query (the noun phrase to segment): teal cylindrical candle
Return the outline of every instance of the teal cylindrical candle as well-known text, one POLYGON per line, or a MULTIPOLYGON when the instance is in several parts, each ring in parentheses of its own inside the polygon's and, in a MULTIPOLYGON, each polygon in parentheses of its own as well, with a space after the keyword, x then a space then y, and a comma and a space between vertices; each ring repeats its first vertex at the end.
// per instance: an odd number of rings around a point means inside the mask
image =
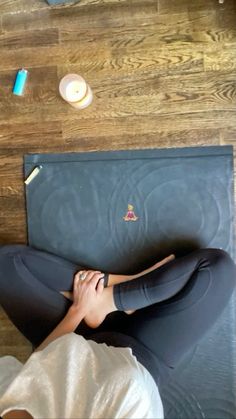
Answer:
POLYGON ((16 95, 22 95, 24 90, 25 85, 28 74, 28 71, 24 69, 22 69, 18 71, 16 77, 13 89, 13 93, 16 95))

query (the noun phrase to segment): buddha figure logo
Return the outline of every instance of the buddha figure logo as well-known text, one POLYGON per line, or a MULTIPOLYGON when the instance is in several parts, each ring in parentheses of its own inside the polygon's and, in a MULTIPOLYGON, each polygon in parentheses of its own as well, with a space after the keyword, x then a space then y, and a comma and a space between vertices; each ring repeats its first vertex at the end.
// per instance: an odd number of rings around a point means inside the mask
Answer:
POLYGON ((133 205, 129 204, 128 205, 128 209, 126 215, 122 218, 126 221, 137 221, 139 217, 136 216, 134 212, 134 208, 133 205))

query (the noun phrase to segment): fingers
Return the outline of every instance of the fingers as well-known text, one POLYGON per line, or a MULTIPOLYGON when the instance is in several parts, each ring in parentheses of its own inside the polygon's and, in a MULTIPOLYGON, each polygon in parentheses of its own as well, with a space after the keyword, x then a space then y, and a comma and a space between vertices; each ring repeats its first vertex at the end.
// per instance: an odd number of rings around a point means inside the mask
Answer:
POLYGON ((102 293, 104 289, 104 277, 100 279, 98 283, 97 290, 98 294, 102 294, 102 293))
POLYGON ((74 293, 76 289, 80 280, 80 276, 78 272, 74 277, 73 287, 73 291, 74 293))
POLYGON ((104 277, 104 274, 99 271, 80 271, 76 273, 74 280, 75 280, 75 284, 79 282, 80 281, 84 283, 92 282, 91 283, 92 285, 96 285, 100 279, 104 277), (84 277, 83 281, 81 281, 81 275, 85 276, 84 277))
POLYGON ((96 287, 98 283, 97 291, 99 287, 99 291, 100 289, 98 282, 100 283, 100 281, 104 276, 105 275, 101 273, 97 273, 91 278, 90 282, 92 287, 95 288, 96 288, 96 287))
POLYGON ((99 271, 85 271, 84 274, 85 276, 86 274, 84 282, 85 281, 90 281, 94 277, 98 275, 100 275, 99 279, 100 278, 102 278, 100 277, 104 275, 99 271))
POLYGON ((89 273, 91 277, 92 272, 93 273, 100 273, 100 271, 96 271, 88 270, 90 271, 81 270, 83 271, 79 271, 75 274, 74 278, 79 278, 81 281, 81 275, 84 278, 83 281, 87 279, 89 279, 88 276, 89 273))

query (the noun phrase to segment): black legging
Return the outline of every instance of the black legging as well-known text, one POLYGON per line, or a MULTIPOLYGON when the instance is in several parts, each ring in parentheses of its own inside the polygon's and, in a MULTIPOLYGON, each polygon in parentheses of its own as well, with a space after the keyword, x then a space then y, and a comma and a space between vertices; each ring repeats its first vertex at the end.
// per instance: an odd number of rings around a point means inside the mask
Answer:
MULTIPOLYGON (((111 313, 97 329, 90 329, 83 320, 75 332, 87 338, 96 332, 102 332, 106 331, 122 333, 135 339, 149 349, 168 367, 174 368, 180 360, 203 336, 219 317, 229 300, 235 287, 236 269, 234 262, 225 251, 217 249, 200 249, 184 257, 174 260, 151 272, 133 280, 114 285, 114 300, 118 310, 139 309, 133 315, 128 315, 120 311, 111 313)), ((62 295, 59 291, 72 291, 74 273, 83 268, 60 257, 22 245, 9 245, 0 248, 0 303, 16 327, 36 346, 54 329, 60 320, 64 317, 72 302, 62 295)))

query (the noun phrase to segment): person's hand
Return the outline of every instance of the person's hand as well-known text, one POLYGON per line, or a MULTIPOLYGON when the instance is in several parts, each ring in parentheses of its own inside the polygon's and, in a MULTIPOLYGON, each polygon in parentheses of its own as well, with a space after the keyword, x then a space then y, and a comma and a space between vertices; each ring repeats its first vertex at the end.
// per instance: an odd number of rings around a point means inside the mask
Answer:
POLYGON ((80 271, 76 273, 74 277, 73 292, 73 303, 70 309, 75 313, 79 312, 81 314, 85 317, 87 313, 96 302, 99 297, 104 289, 104 279, 103 281, 104 274, 99 271, 93 271, 80 271), (81 281, 81 274, 85 278, 81 281))

